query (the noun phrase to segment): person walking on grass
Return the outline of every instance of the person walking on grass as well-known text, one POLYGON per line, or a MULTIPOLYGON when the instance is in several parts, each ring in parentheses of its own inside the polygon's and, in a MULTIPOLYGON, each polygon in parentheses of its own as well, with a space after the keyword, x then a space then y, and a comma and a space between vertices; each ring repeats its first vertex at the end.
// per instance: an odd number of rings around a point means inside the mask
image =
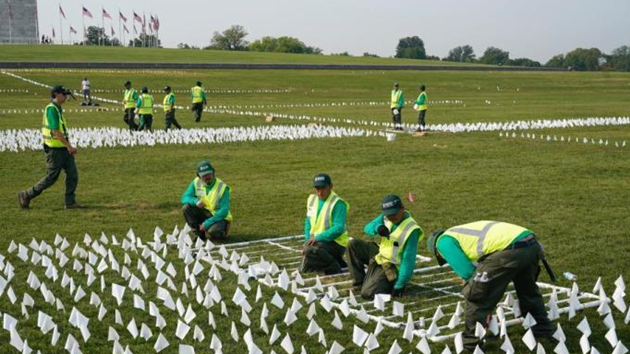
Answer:
POLYGON ((165 95, 163 102, 163 107, 165 114, 165 130, 168 131, 172 124, 178 129, 182 128, 178 122, 175 117, 175 96, 172 91, 170 86, 166 86, 164 89, 165 95))
POLYGON ((24 210, 28 209, 32 200, 56 182, 62 170, 65 171, 66 177, 65 204, 65 209, 73 209, 82 207, 76 202, 75 193, 78 182, 78 171, 75 162, 76 148, 71 144, 68 132, 68 124, 64 116, 62 106, 66 101, 71 92, 62 86, 54 86, 51 91, 51 101, 46 107, 43 115, 42 130, 43 145, 46 161, 46 175, 32 187, 24 191, 18 192, 18 199, 20 207, 24 210))
POLYGON ((82 83, 82 84, 83 105, 91 105, 92 103, 90 87, 90 82, 87 77, 84 77, 82 83))
POLYGON ((135 122, 135 113, 136 103, 138 99, 138 94, 136 90, 131 86, 131 81, 126 81, 124 85, 125 90, 123 95, 124 121, 129 127, 129 129, 133 131, 137 130, 138 126, 135 122))
POLYGON ((203 90, 201 81, 197 81, 195 86, 191 88, 192 108, 193 114, 196 122, 200 122, 204 106, 207 105, 207 99, 206 92, 203 90))
POLYGON ((348 251, 350 262, 350 272, 353 279, 353 289, 359 292, 364 299, 371 299, 377 294, 390 294, 398 298, 405 294, 407 283, 411 280, 415 267, 418 243, 423 237, 423 231, 404 206, 400 198, 395 195, 388 195, 381 202, 382 213, 365 226, 364 231, 370 238, 379 237, 379 244, 356 239, 351 240, 348 247, 348 251), (364 269, 367 265, 367 275, 364 269))
POLYGON ((404 107, 404 96, 403 91, 399 89, 399 83, 395 83, 391 92, 390 108, 392 113, 393 121, 395 130, 403 130, 402 125, 402 110, 404 107))
POLYGON ((418 127, 416 131, 421 132, 426 130, 426 122, 425 120, 428 103, 428 98, 425 85, 421 85, 419 88, 421 92, 418 97, 413 107, 418 111, 418 127))
POLYGON ((136 103, 136 112, 139 116, 139 120, 138 131, 147 130, 152 132, 153 113, 154 100, 153 96, 148 93, 148 87, 143 87, 141 91, 142 94, 139 97, 136 103))
POLYGON ((327 275, 340 273, 347 265, 343 258, 349 239, 346 222, 349 204, 338 196, 333 190, 333 185, 329 175, 322 173, 315 176, 313 181, 314 193, 309 196, 307 202, 307 214, 305 219, 303 257, 302 261, 301 272, 321 272, 327 275))

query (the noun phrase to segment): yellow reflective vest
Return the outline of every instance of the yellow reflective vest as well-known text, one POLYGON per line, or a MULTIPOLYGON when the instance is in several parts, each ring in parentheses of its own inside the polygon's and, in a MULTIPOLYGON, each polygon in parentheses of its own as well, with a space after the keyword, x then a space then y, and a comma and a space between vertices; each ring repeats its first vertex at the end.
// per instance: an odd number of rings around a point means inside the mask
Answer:
MULTIPOLYGON (((204 203, 204 208, 210 211, 214 216, 219 208, 219 203, 221 198, 225 192, 228 187, 223 181, 215 177, 215 182, 212 188, 206 194, 206 187, 202 180, 197 176, 194 181, 195 189, 195 196, 204 203)), ((227 221, 232 221, 232 215, 230 211, 225 219, 227 221)))
MULTIPOLYGON (((375 261, 380 265, 387 263, 391 263, 399 267, 402 257, 402 251, 409 237, 413 231, 418 230, 422 233, 421 229, 410 214, 409 217, 402 221, 392 233, 390 233, 389 238, 381 237, 380 240, 379 252, 375 257, 375 261)), ((386 218, 384 218, 384 225, 391 231, 393 224, 386 218)))
POLYGON ((402 105, 404 104, 400 104, 400 100, 403 93, 402 90, 392 90, 391 95, 391 104, 390 108, 396 108, 404 106, 402 105))
POLYGON ((59 117, 59 131, 68 139, 67 127, 66 122, 61 112, 57 106, 51 102, 44 110, 42 128, 42 133, 43 143, 48 146, 52 148, 64 148, 65 146, 62 141, 56 138, 52 134, 52 129, 48 126, 47 112, 50 107, 54 108, 57 112, 59 117))
POLYGON ((199 103, 203 102, 203 94, 202 96, 203 91, 202 87, 198 86, 196 86, 191 88, 192 98, 192 103, 199 103))
MULTIPOLYGON (((332 190, 330 194, 324 203, 319 214, 317 214, 318 206, 318 198, 315 194, 309 195, 307 202, 307 216, 309 219, 311 227, 311 234, 318 234, 323 232, 332 226, 332 215, 335 205, 340 202, 345 203, 349 211, 350 205, 342 199, 332 190)), ((346 229, 344 233, 336 238, 335 242, 344 247, 347 247, 349 240, 348 232, 346 229)))
POLYGON ((165 112, 170 111, 173 107, 173 105, 169 103, 171 96, 175 97, 174 96, 174 94, 172 92, 170 93, 164 97, 163 104, 163 108, 165 112))
POLYGON ((420 111, 427 110, 428 102, 428 97, 426 93, 427 92, 422 92, 419 96, 417 100, 419 102, 424 95, 424 104, 420 105, 417 105, 417 110, 420 111))
POLYGON ((513 243, 514 240, 525 233, 532 233, 531 231, 523 227, 503 222, 491 221, 478 221, 462 225, 452 227, 445 231, 444 235, 450 236, 457 240, 462 250, 470 261, 475 262, 485 255, 504 250, 513 243))
POLYGON ((130 88, 132 89, 126 90, 124 92, 124 99, 123 97, 124 103, 124 108, 135 108, 136 103, 133 97, 136 93, 136 89, 130 88))
POLYGON ((153 96, 152 96, 148 94, 143 94, 140 96, 141 104, 138 113, 142 115, 153 115, 153 110, 154 100, 153 96))

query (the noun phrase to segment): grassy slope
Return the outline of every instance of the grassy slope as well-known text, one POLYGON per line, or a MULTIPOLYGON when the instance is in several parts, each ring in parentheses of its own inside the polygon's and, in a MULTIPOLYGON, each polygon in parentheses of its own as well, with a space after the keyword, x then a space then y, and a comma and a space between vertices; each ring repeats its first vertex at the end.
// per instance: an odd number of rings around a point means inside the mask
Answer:
POLYGON ((63 46, 39 46, 14 45, 10 46, 2 46, 0 53, 0 62, 28 62, 47 61, 70 62, 172 62, 195 63, 233 63, 318 64, 351 64, 396 65, 469 65, 465 64, 436 61, 386 58, 373 58, 318 55, 289 54, 281 53, 237 52, 208 50, 194 50, 143 48, 126 48, 63 46))

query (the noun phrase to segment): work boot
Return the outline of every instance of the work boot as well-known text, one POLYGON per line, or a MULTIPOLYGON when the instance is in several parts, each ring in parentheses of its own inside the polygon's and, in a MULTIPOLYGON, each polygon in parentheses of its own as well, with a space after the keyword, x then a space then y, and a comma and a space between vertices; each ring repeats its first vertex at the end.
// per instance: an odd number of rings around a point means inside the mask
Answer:
POLYGON ((29 209, 30 199, 25 191, 21 191, 17 194, 20 207, 21 205, 22 210, 27 210, 29 209))

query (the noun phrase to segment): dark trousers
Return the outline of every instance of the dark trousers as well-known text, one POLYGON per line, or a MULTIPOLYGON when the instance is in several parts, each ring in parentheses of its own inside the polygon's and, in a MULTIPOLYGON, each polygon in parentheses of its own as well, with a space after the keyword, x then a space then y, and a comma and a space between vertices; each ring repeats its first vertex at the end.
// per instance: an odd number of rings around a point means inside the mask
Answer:
POLYGON ((392 108, 391 110, 392 112, 393 122, 395 126, 395 129, 402 129, 402 107, 398 108, 392 108), (394 114, 394 110, 398 110, 398 114, 394 114))
POLYGON ((348 251, 350 262, 350 270, 353 280, 353 286, 361 286, 361 296, 365 299, 372 299, 376 294, 391 293, 394 285, 394 281, 389 281, 382 266, 377 263, 373 258, 379 253, 379 246, 374 243, 361 240, 353 239, 348 246, 348 251), (368 269, 366 275, 365 268, 368 264, 368 269))
POLYGON ((192 106, 192 110, 195 120, 195 122, 200 122, 202 114, 203 108, 203 102, 199 102, 201 103, 193 103, 192 106))
POLYGON ((139 120, 138 131, 147 130, 151 131, 152 133, 152 128, 153 116, 149 114, 144 114, 140 115, 139 120))
POLYGON ((57 180, 62 170, 66 172, 66 181, 65 204, 70 205, 76 203, 75 194, 78 182, 78 171, 76 166, 74 157, 70 154, 66 148, 51 148, 45 147, 46 169, 46 175, 32 187, 27 190, 26 193, 29 199, 35 198, 39 195, 46 189, 52 186, 57 180))
POLYGON ((341 272, 341 268, 347 266, 343 258, 346 248, 340 245, 336 242, 332 241, 333 242, 317 242, 313 245, 304 247, 304 253, 300 272, 323 272, 327 275, 337 274, 341 272))
POLYGON ((426 126, 425 118, 427 110, 420 110, 418 114, 418 126, 419 124, 418 130, 420 131, 424 131, 426 126))
POLYGON ((173 107, 172 109, 166 112, 165 113, 165 130, 167 130, 173 125, 178 129, 182 128, 175 118, 175 110, 173 107))
POLYGON ((183 215, 188 225, 194 230, 195 234, 203 240, 206 240, 208 236, 213 240, 224 240, 227 238, 229 229, 229 222, 222 220, 211 225, 209 229, 207 229, 205 233, 199 230, 200 225, 213 215, 209 210, 188 204, 185 204, 182 208, 183 215))
POLYGON ((137 124, 135 122, 135 108, 126 108, 124 114, 123 121, 128 125, 130 130, 137 130, 138 128, 137 124))
POLYGON ((536 282, 540 268, 539 264, 543 256, 541 246, 537 243, 527 247, 493 253, 481 259, 473 277, 463 288, 463 294, 466 300, 465 321, 465 329, 463 333, 464 346, 472 351, 478 343, 478 338, 474 335, 477 321, 487 327, 488 316, 494 312, 496 306, 503 296, 509 283, 513 281, 519 302, 520 309, 523 316, 530 312, 538 324, 531 328, 535 336, 549 336, 554 332, 554 328, 548 318, 545 308, 543 299, 536 282))

